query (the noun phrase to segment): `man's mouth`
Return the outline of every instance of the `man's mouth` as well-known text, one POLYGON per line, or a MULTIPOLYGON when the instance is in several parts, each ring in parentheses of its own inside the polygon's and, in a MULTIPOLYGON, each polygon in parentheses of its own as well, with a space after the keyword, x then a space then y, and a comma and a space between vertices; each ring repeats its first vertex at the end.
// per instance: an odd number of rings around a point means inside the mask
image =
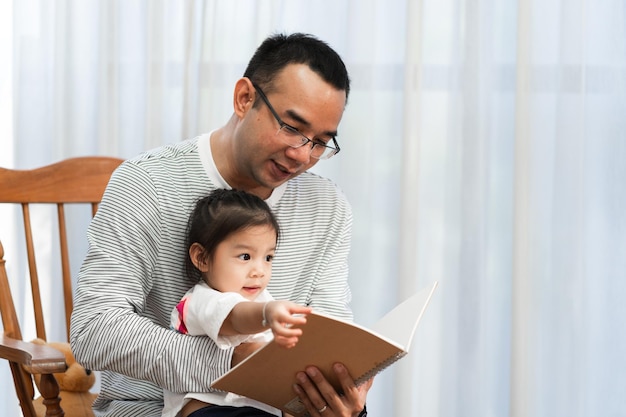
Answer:
POLYGON ((281 180, 283 180, 296 174, 297 170, 291 170, 275 161, 272 161, 275 168, 274 172, 274 176, 280 179, 281 180))

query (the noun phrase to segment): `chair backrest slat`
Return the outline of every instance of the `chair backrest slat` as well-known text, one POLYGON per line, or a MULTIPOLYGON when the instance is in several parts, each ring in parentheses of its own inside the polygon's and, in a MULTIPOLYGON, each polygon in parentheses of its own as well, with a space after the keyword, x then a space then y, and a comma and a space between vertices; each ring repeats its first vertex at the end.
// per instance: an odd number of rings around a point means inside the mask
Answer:
POLYGON ((15 380, 18 387, 17 392, 24 417, 36 417, 36 413, 31 399, 34 397, 34 387, 29 373, 24 370, 24 368, 15 363, 10 363, 10 367, 15 380))
POLYGON ((22 203, 23 221, 28 264, 32 298, 33 304, 33 312, 35 321, 37 337, 47 340, 41 300, 39 281, 33 236, 32 231, 30 211, 30 207, 29 203, 22 203))
POLYGON ((11 291, 10 290, 8 278, 6 272, 4 255, 4 251, 1 241, 0 243, 0 307, 4 332, 4 334, 12 338, 20 340, 23 338, 22 337, 14 304, 11 291))
POLYGON ((68 244, 67 233, 64 206, 63 202, 56 205, 57 206, 60 247, 61 264, 62 270, 63 291, 66 325, 66 336, 69 341, 70 320, 73 307, 73 296, 68 244))

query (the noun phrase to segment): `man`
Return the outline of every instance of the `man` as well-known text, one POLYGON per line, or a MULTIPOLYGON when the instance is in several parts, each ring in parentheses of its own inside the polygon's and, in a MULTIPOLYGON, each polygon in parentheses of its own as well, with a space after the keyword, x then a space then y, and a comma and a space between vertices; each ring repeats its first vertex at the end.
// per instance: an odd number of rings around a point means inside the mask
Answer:
MULTIPOLYGON (((90 247, 80 272, 71 329, 71 342, 77 360, 93 370, 103 370, 101 394, 93 407, 100 416, 140 416, 161 414, 163 387, 173 392, 209 392, 211 382, 259 346, 244 344, 233 350, 220 350, 207 338, 182 336, 167 329, 171 308, 194 283, 185 276, 185 224, 195 201, 216 188, 235 188, 251 192, 266 200, 281 223, 281 236, 273 265, 273 280, 268 288, 276 299, 287 299, 345 319, 351 318, 347 268, 352 216, 350 206, 332 182, 306 171, 319 161, 340 152, 335 136, 349 93, 349 78, 342 59, 326 44, 307 34, 271 36, 260 45, 234 89, 234 113, 225 126, 203 136, 153 150, 123 163, 113 176, 88 233, 90 247)), ((313 366, 297 374, 294 389, 312 416, 361 416, 371 381, 357 388, 344 367, 335 367, 343 388, 340 396, 313 366)))

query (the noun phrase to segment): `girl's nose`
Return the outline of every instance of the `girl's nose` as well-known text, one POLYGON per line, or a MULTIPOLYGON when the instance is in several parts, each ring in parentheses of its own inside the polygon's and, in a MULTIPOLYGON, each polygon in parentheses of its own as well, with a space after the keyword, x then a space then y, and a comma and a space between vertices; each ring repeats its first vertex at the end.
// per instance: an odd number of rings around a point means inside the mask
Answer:
POLYGON ((250 273, 252 277, 259 278, 261 278, 265 276, 265 267, 261 265, 255 264, 252 268, 250 273))

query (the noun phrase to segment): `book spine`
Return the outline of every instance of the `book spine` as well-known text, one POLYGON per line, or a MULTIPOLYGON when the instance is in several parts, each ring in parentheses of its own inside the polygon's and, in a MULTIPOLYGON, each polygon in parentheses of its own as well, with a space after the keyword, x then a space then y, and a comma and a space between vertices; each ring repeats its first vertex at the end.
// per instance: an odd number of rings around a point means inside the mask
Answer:
POLYGON ((376 375, 403 357, 408 353, 406 352, 400 351, 379 364, 364 374, 359 377, 355 379, 355 384, 357 387, 376 375))

